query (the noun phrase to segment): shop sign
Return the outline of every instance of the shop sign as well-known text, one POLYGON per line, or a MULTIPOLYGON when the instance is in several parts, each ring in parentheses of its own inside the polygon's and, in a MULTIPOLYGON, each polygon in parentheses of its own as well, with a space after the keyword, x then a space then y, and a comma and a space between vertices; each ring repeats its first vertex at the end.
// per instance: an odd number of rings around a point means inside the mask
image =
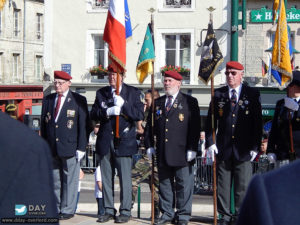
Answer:
POLYGON ((0 100, 18 99, 42 99, 43 97, 43 92, 0 92, 0 100))
MULTIPOLYGON (((264 7, 259 10, 251 10, 250 15, 250 22, 257 23, 271 23, 272 21, 273 13, 271 9, 267 9, 264 7)), ((293 7, 291 9, 287 9, 286 15, 287 17, 287 22, 300 22, 300 10, 293 7)), ((278 18, 279 12, 278 14, 277 12, 277 20, 278 18)))
POLYGON ((275 110, 273 109, 262 109, 262 116, 270 116, 271 117, 272 116, 273 118, 275 110))
POLYGON ((61 70, 69 74, 70 76, 71 74, 71 64, 61 64, 61 70))

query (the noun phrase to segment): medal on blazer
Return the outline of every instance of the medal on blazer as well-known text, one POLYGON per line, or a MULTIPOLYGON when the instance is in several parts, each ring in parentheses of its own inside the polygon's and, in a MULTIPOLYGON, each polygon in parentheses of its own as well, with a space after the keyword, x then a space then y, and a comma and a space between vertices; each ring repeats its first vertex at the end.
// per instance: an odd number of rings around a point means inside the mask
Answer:
POLYGON ((67 122, 67 126, 69 129, 73 129, 72 128, 74 124, 74 121, 72 120, 68 120, 67 122))
POLYGON ((69 98, 68 97, 67 102, 70 102, 71 100, 71 98, 69 98))
POLYGON ((219 103, 218 101, 218 106, 219 108, 218 113, 219 111, 219 116, 222 117, 223 115, 223 108, 225 104, 225 101, 224 103, 223 98, 219 103))
POLYGON ((47 114, 45 118, 45 122, 47 123, 51 120, 51 116, 50 112, 47 112, 47 114))
POLYGON ((246 110, 245 113, 247 116, 249 114, 249 110, 246 110))
POLYGON ((161 108, 160 110, 158 106, 157 105, 156 109, 155 118, 158 119, 159 119, 160 115, 161 117, 162 112, 161 108))
POLYGON ((180 110, 183 109, 183 105, 182 107, 181 103, 179 103, 178 107, 180 110))
POLYGON ((184 114, 183 113, 179 113, 179 120, 182 122, 184 119, 184 114))
POLYGON ((75 110, 67 110, 67 117, 75 117, 75 110))
POLYGON ((177 103, 174 103, 173 106, 175 108, 177 108, 177 103))

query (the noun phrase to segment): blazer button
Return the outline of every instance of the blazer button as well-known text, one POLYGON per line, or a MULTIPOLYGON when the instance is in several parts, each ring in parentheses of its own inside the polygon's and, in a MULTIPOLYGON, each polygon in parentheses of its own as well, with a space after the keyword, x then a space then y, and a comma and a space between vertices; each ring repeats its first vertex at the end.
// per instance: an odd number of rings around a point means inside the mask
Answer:
POLYGON ((233 123, 232 127, 234 128, 235 126, 233 123))
POLYGON ((58 128, 58 125, 57 125, 54 127, 58 128))
POLYGON ((59 140, 59 138, 56 138, 56 142, 60 141, 59 140))
POLYGON ((168 132, 168 129, 165 129, 166 132, 168 132))
POLYGON ((112 136, 114 134, 112 130, 111 134, 112 132, 112 136))
POLYGON ((166 122, 168 122, 168 119, 166 119, 166 122))
POLYGON ((232 117, 235 117, 235 114, 232 114, 232 117))
POLYGON ((165 139, 165 142, 168 142, 168 139, 165 139))
POLYGON ((236 137, 232 136, 232 140, 233 139, 236 137))

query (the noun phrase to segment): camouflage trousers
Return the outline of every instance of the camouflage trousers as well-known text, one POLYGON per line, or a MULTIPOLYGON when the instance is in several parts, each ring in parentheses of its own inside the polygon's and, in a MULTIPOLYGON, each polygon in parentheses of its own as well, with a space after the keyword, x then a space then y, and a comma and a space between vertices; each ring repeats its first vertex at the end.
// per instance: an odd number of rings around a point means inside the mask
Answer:
MULTIPOLYGON (((138 189, 139 184, 145 181, 149 184, 149 185, 151 191, 151 184, 152 164, 152 160, 149 160, 149 159, 146 154, 143 154, 141 159, 139 159, 132 170, 132 205, 134 204, 136 195, 137 195, 138 189)), ((157 209, 159 200, 158 191, 159 182, 158 177, 157 163, 155 161, 154 172, 154 199, 155 209, 156 207, 157 209)))

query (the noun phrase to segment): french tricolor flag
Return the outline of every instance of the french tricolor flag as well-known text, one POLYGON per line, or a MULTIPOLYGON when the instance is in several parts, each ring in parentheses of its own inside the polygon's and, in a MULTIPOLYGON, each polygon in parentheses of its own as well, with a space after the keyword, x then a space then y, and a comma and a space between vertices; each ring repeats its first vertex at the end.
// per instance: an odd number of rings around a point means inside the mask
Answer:
POLYGON ((103 40, 108 43, 109 47, 109 56, 112 61, 115 65, 119 67, 120 71, 124 71, 126 66, 126 39, 132 36, 132 31, 129 10, 127 0, 110 0, 110 3, 106 23, 104 31, 103 40))

